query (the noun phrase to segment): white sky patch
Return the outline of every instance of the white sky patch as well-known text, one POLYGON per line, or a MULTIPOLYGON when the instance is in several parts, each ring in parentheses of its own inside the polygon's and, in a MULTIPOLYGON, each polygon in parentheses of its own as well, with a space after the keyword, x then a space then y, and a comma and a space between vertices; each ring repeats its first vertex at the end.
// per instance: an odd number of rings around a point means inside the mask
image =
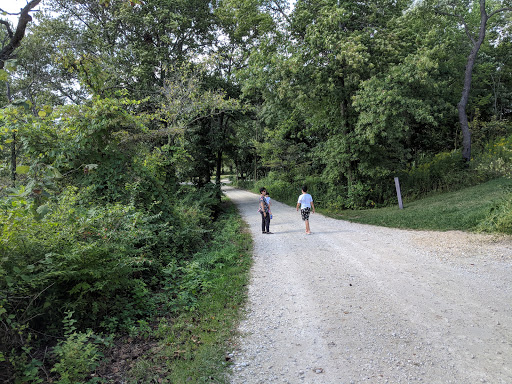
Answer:
MULTIPOLYGON (((0 9, 6 12, 11 13, 20 13, 22 8, 28 4, 28 0, 1 0, 0 5, 0 9)), ((15 16, 0 14, 0 18, 3 19, 7 18, 16 28, 19 16, 13 15, 15 16)), ((41 3, 34 9, 40 9, 41 3)))

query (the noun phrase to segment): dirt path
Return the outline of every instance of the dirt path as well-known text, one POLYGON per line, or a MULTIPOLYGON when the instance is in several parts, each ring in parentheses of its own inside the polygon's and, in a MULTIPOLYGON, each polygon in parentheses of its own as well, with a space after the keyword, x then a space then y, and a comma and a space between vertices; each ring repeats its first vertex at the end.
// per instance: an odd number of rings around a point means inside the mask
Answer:
POLYGON ((231 383, 320 383, 324 384, 363 383, 512 383, 512 241, 508 238, 500 238, 456 232, 438 233, 396 230, 337 221, 317 214, 310 216, 312 235, 306 235, 299 213, 292 208, 274 201, 270 235, 261 234, 261 220, 257 211, 258 195, 225 186, 226 195, 236 204, 249 226, 254 239, 254 264, 252 270, 246 319, 239 325, 240 336, 232 355, 234 366, 231 383))

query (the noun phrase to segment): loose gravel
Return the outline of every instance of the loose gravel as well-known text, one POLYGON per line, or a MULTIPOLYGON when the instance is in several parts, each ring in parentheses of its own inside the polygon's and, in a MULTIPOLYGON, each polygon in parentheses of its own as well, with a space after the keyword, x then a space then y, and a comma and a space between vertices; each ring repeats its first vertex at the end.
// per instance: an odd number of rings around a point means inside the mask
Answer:
POLYGON ((512 242, 510 238, 453 232, 432 232, 399 230, 351 223, 312 214, 310 220, 312 234, 307 236, 299 213, 293 208, 273 201, 272 235, 262 235, 257 195, 227 186, 224 192, 238 207, 254 238, 253 264, 248 292, 248 303, 230 358, 233 363, 230 379, 232 384, 281 383, 334 384, 357 383, 512 383, 512 242))

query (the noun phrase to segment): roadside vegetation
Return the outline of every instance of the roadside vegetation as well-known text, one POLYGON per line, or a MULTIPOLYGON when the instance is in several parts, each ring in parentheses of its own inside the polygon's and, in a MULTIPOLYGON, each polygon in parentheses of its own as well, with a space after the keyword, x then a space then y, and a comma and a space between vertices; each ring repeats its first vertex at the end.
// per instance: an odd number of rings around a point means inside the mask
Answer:
POLYGON ((38 220, 20 216, 20 210, 27 209, 22 203, 16 209, 4 210, 2 252, 0 318, 2 322, 0 362, 2 381, 7 382, 102 383, 113 382, 142 383, 212 382, 223 383, 229 362, 226 357, 245 298, 252 245, 250 237, 234 206, 224 199, 213 223, 197 204, 196 209, 180 207, 199 220, 178 230, 158 222, 158 218, 144 216, 130 207, 93 207, 81 212, 75 204, 76 195, 72 203, 38 220), (177 242, 181 251, 178 258, 164 251, 177 242), (197 225, 204 219, 204 226, 197 225))

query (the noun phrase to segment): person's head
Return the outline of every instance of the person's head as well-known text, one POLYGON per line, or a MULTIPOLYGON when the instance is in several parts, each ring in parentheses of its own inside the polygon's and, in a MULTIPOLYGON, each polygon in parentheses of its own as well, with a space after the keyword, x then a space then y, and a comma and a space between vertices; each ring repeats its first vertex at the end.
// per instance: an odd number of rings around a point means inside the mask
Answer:
POLYGON ((265 187, 261 187, 260 190, 260 194, 266 194, 266 188, 265 187))
POLYGON ((303 187, 302 185, 302 190, 303 192, 307 192, 308 189, 306 185, 304 185, 303 187))
POLYGON ((268 196, 269 196, 269 192, 267 190, 265 195, 268 196))

